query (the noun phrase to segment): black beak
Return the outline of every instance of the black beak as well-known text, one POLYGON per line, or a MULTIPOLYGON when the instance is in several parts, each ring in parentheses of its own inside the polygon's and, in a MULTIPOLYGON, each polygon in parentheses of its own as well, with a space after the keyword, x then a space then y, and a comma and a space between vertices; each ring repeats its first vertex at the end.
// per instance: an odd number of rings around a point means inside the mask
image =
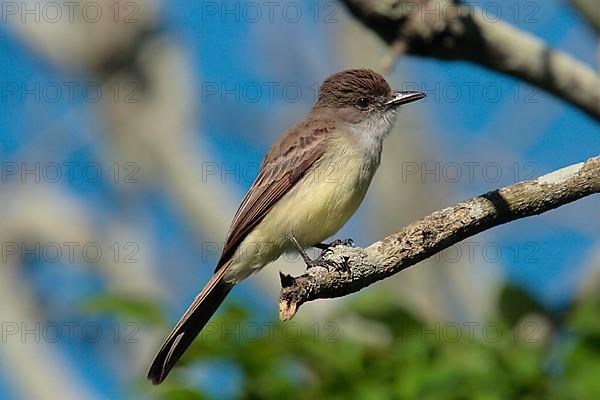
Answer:
POLYGON ((404 91, 400 92, 395 92, 391 98, 384 104, 390 107, 395 107, 413 102, 417 100, 423 99, 427 95, 423 92, 411 91, 404 91))

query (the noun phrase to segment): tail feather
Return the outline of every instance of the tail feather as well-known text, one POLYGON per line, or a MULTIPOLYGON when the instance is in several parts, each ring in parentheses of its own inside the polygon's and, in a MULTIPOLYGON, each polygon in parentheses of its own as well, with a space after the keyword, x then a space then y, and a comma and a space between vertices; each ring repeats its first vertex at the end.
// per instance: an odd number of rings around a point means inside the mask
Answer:
POLYGON ((227 269, 227 265, 223 265, 215 274, 194 300, 167 338, 155 357, 149 370, 147 377, 156 385, 160 384, 166 377, 175 364, 181 357, 212 316, 235 284, 223 282, 223 276, 227 269))

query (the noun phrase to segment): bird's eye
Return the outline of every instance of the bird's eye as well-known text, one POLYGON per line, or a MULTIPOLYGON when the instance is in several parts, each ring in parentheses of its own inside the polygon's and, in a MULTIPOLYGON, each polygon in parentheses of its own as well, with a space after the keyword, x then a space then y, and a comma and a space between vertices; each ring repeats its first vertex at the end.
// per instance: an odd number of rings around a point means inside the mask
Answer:
POLYGON ((357 104, 356 102, 358 108, 364 109, 368 107, 370 103, 370 99, 367 97, 362 97, 357 100, 357 104))

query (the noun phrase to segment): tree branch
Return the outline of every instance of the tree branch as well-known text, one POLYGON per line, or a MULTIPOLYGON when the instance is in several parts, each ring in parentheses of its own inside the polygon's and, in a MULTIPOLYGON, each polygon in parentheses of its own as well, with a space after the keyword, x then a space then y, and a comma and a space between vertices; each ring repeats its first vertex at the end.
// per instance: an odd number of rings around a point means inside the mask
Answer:
POLYGON ((316 267, 297 277, 281 274, 282 286, 279 303, 280 320, 290 320, 302 304, 316 299, 340 297, 353 293, 378 281, 393 275, 469 237, 496 226, 518 219, 543 213, 600 191, 600 156, 558 170, 534 180, 525 181, 496 190, 436 212, 365 248, 333 247, 330 253, 324 254, 323 258, 349 267, 347 273, 316 267))
POLYGON ((454 0, 343 0, 350 12, 391 46, 397 48, 399 42, 404 43, 405 53, 449 60, 465 60, 528 82, 576 106, 593 118, 600 121, 600 78, 593 69, 565 53, 551 49, 537 38, 503 22, 484 17, 479 9, 473 6, 464 5, 454 0))
POLYGON ((589 23, 596 33, 600 35, 600 7, 597 0, 570 0, 573 5, 579 12, 585 20, 589 23))

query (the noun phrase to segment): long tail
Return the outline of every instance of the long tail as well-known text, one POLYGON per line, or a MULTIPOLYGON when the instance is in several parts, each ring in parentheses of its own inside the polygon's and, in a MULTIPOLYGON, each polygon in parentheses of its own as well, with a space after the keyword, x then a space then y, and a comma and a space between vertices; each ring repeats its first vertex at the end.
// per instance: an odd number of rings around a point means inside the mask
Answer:
POLYGON ((228 265, 226 264, 217 271, 191 304, 167 338, 155 357, 148 372, 147 378, 151 380, 153 384, 157 385, 164 381, 170 371, 216 311, 235 284, 223 282, 223 277, 227 269, 228 265))

